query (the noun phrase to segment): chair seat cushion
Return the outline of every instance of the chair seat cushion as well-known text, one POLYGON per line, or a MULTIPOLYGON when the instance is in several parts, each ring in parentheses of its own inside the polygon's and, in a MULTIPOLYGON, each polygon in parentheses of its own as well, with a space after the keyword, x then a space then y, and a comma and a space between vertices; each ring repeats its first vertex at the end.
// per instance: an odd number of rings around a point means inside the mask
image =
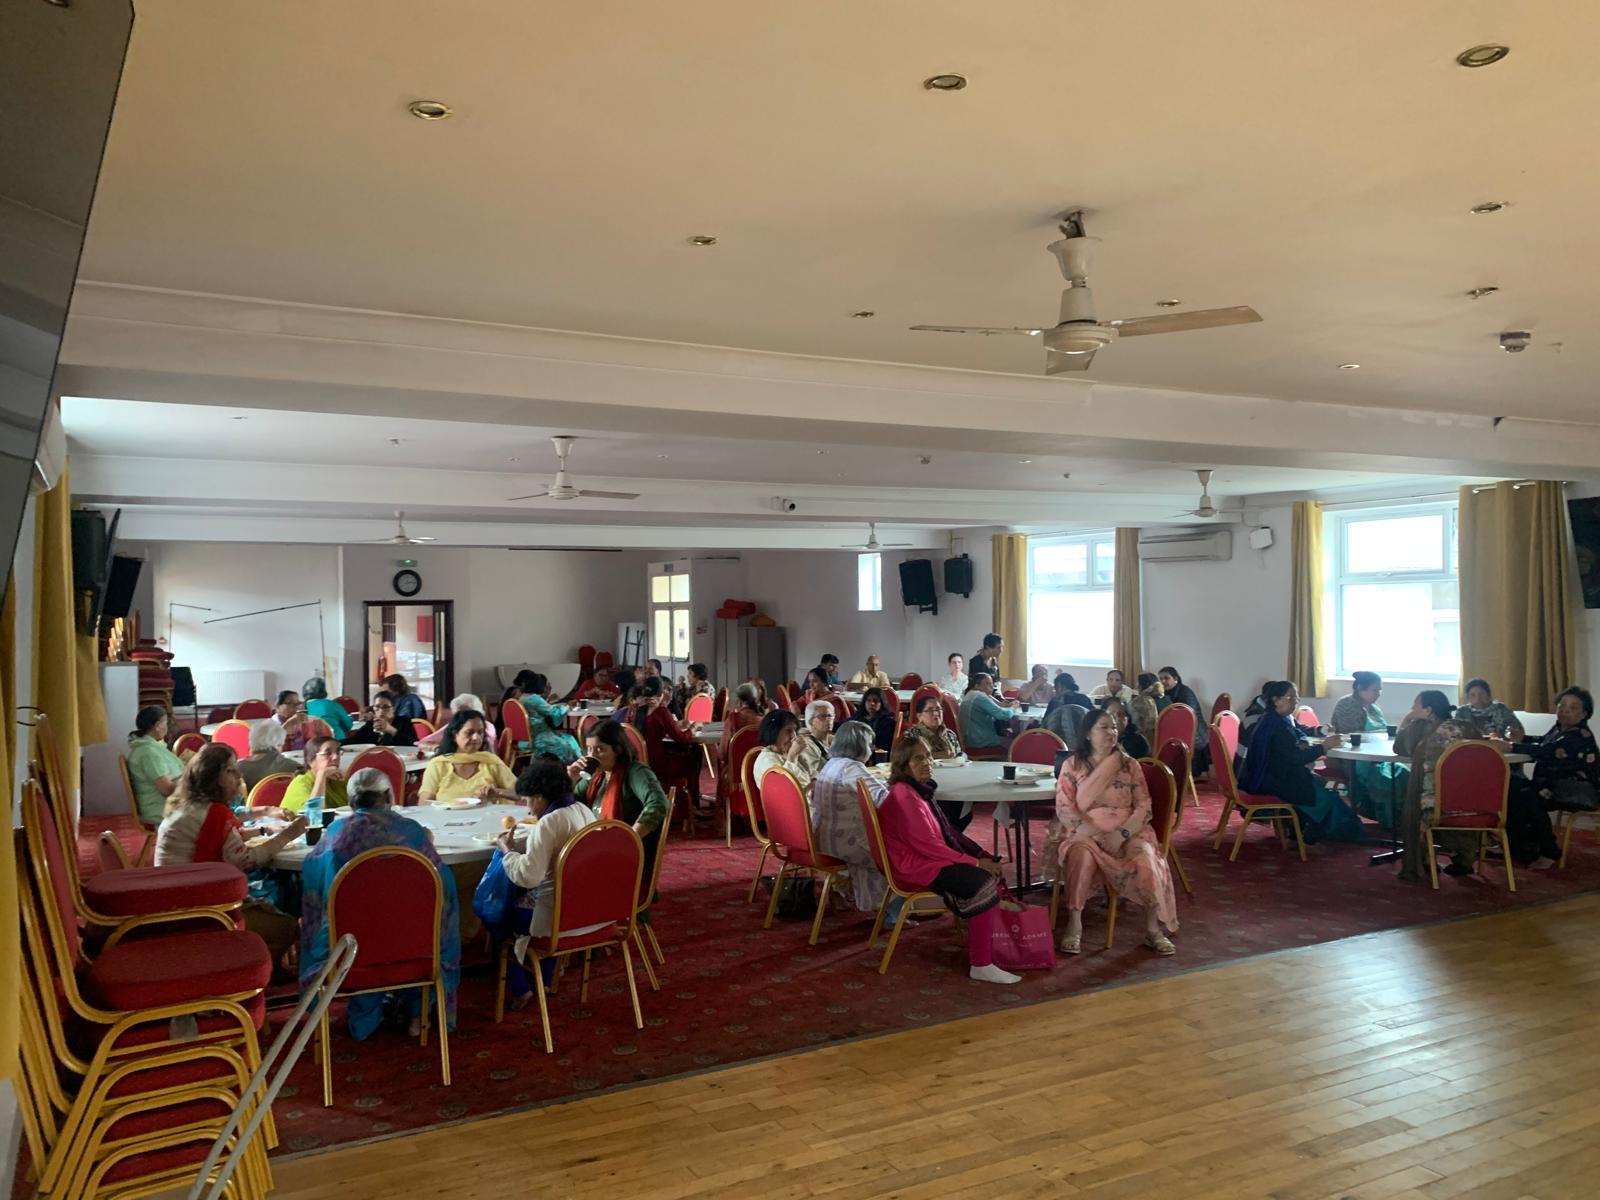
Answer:
MULTIPOLYGON (((169 1174, 191 1167, 190 1174, 203 1163, 214 1139, 197 1134, 196 1140, 170 1147, 129 1156, 110 1168, 102 1178, 103 1184, 107 1185, 169 1174)), ((190 1179, 175 1180, 175 1186, 187 1186, 190 1179)))
POLYGON ((341 986, 341 992, 362 991, 375 988, 430 983, 434 976, 434 964, 431 958, 372 964, 364 964, 360 961, 359 957, 341 986))
POLYGON ((549 937, 530 940, 528 956, 548 957, 556 953, 563 953, 618 941, 620 937, 620 926, 610 925, 585 933, 562 934, 556 949, 551 950, 549 937))
POLYGON ((83 984, 89 1002, 111 1010, 128 1011, 257 991, 267 985, 271 972, 271 957, 261 937, 247 930, 219 930, 122 942, 104 952, 86 968, 83 984))
POLYGON ((1473 829, 1497 829, 1499 820, 1499 813, 1467 812, 1465 813, 1445 813, 1436 818, 1435 826, 1440 828, 1473 829))
POLYGON ((801 847, 784 847, 781 857, 795 866, 826 869, 846 866, 844 860, 820 853, 813 854, 801 847))
POLYGON ((216 1098, 199 1098, 156 1109, 141 1111, 112 1121, 106 1133, 107 1140, 120 1140, 138 1137, 153 1137, 180 1127, 205 1123, 224 1124, 232 1110, 232 1106, 216 1098))
MULTIPOLYGON (((118 1051, 165 1042, 171 1039, 171 1026, 165 1019, 136 1024, 123 1032, 116 1044, 118 1051)), ((198 1040, 232 1044, 239 1039, 239 1021, 230 1015, 217 1013, 200 1016, 198 1023, 198 1040)), ((92 1058, 110 1027, 75 1019, 70 1032, 70 1040, 80 1057, 92 1058)), ((239 1002, 257 1032, 265 1027, 266 998, 264 992, 239 1002)), ((172 1072, 171 1081, 161 1086, 175 1087, 199 1078, 210 1078, 209 1074, 192 1075, 197 1068, 190 1064, 177 1064, 166 1068, 152 1068, 153 1072, 172 1072)), ((139 1076, 130 1076, 114 1087, 112 1094, 119 1095, 148 1089, 134 1081, 147 1073, 141 1072, 139 1076)))
POLYGON ((1292 805, 1278 797, 1270 795, 1239 792, 1239 804, 1252 808, 1273 808, 1290 809, 1292 805))
POLYGON ((229 864, 217 862, 138 868, 103 872, 83 881, 84 899, 92 910, 109 916, 126 917, 145 915, 195 907, 232 905, 244 901, 248 890, 248 880, 242 872, 229 864))

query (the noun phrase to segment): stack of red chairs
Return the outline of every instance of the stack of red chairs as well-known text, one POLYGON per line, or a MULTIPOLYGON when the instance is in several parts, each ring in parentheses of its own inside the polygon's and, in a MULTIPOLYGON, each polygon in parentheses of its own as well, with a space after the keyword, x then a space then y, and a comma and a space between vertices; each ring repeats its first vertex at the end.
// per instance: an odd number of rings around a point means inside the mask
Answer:
POLYGON ((170 668, 173 655, 159 646, 153 638, 141 638, 129 655, 130 660, 136 662, 139 668, 139 702, 141 707, 153 705, 170 710, 174 683, 170 668))
MULTIPOLYGON (((87 882, 79 880, 57 816, 67 808, 53 742, 41 746, 39 769, 22 787, 22 834, 17 843, 23 962, 19 975, 22 1021, 19 1098, 35 1182, 42 1194, 87 1198, 153 1192, 188 1184, 235 1107, 252 1108, 259 1098, 244 1093, 260 1057, 258 1040, 271 964, 266 946, 258 936, 235 926, 247 885, 241 872, 219 863, 106 872, 87 882)), ((248 1147, 232 1186, 241 1197, 264 1197, 272 1186, 265 1151, 276 1140, 269 1113, 261 1140, 248 1147)))
POLYGON ((714 614, 718 619, 727 619, 734 620, 750 616, 756 613, 757 607, 755 603, 748 601, 725 599, 722 605, 714 614))

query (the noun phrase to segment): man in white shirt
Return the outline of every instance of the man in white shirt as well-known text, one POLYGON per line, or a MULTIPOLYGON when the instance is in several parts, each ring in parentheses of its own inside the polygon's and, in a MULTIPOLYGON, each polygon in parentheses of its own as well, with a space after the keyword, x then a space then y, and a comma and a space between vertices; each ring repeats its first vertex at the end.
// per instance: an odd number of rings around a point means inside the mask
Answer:
POLYGON ((889 676, 881 670, 880 661, 877 655, 868 655, 864 669, 850 676, 849 685, 852 689, 863 689, 873 687, 885 688, 893 686, 889 676))
POLYGON ((963 656, 958 653, 953 653, 948 656, 948 674, 935 682, 942 691, 959 699, 967 691, 969 679, 964 670, 963 656))
POLYGON ((1115 668, 1107 672, 1105 683, 1094 688, 1090 695, 1092 699, 1098 701, 1113 697, 1121 699, 1125 705, 1131 705, 1135 695, 1134 691, 1125 684, 1123 673, 1115 668))

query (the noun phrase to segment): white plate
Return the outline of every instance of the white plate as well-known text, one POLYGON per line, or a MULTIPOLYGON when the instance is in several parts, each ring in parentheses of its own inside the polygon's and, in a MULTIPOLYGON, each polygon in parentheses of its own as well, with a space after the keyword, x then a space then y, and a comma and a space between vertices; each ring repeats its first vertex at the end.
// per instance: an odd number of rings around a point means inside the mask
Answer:
POLYGON ((969 760, 964 756, 947 759, 937 759, 932 760, 934 768, 943 768, 962 767, 968 764, 969 760))
POLYGON ((474 798, 446 801, 437 801, 430 802, 430 807, 447 811, 456 810, 463 810, 481 807, 485 801, 474 798))
POLYGON ((1013 786, 1022 786, 1033 787, 1043 782, 1043 778, 1036 776, 1024 776, 1019 774, 1015 779, 1006 780, 1003 776, 998 776, 996 781, 1013 786))

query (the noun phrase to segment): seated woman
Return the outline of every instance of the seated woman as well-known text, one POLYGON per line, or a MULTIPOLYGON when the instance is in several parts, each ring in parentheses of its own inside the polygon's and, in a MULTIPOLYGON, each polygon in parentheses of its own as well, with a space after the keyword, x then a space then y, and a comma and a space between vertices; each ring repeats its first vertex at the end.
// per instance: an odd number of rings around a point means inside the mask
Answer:
POLYGON ((873 752, 872 730, 861 722, 847 721, 833 734, 830 755, 817 774, 811 791, 811 809, 817 851, 846 860, 854 906, 861 912, 875 912, 882 903, 887 889, 886 881, 874 863, 858 798, 857 783, 865 781, 875 806, 887 795, 887 784, 865 767, 873 752))
POLYGON ((321 810, 343 807, 347 802, 346 784, 341 769, 341 749, 338 741, 330 737, 317 736, 308 739, 304 752, 305 766, 287 788, 280 806, 287 812, 299 812, 305 809, 313 798, 319 799, 321 810))
POLYGON ((1312 743, 1292 719, 1300 698, 1293 682, 1279 680, 1266 683, 1261 696, 1265 710, 1253 730, 1240 787, 1245 792, 1274 796, 1295 807, 1306 843, 1322 840, 1363 841, 1363 828, 1353 810, 1310 769, 1326 750, 1343 744, 1344 738, 1336 733, 1312 743))
POLYGON ((1154 674, 1146 672, 1136 676, 1137 689, 1129 707, 1131 718, 1148 746, 1155 746, 1157 720, 1160 710, 1166 706, 1162 685, 1154 674))
POLYGON ((398 715, 393 698, 386 692, 379 692, 372 700, 368 719, 356 726, 344 740, 345 745, 416 746, 418 739, 411 718, 398 715))
MULTIPOLYGON (((459 711, 474 711, 482 713, 485 711, 480 697, 474 694, 466 693, 455 696, 448 705, 452 718, 459 711)), ((415 744, 421 747, 437 746, 443 738, 445 724, 441 726, 430 734, 418 738, 415 744)), ((497 731, 493 722, 485 716, 485 729, 487 744, 492 747, 497 743, 497 731)), ((521 692, 514 689, 507 689, 508 693, 516 691, 519 697, 521 692)), ((506 702, 503 698, 502 705, 506 702)))
MULTIPOLYGON (((511 1008, 523 1008, 532 999, 531 980, 521 965, 525 956, 526 936, 547 937, 551 932, 554 904, 554 870, 557 856, 574 835, 599 819, 592 808, 580 801, 573 792, 568 770, 552 760, 535 758, 516 781, 515 792, 526 799, 534 824, 519 824, 499 836, 503 868, 510 883, 524 890, 511 914, 509 932, 519 940, 506 973, 511 1008)), ((554 959, 541 962, 548 983, 553 975, 554 959)), ((600 926, 582 926, 562 931, 573 934, 588 932, 600 926)))
POLYGON ((961 701, 959 709, 962 743, 973 757, 999 757, 1017 731, 1013 706, 995 701, 993 679, 986 673, 978 672, 972 675, 969 689, 961 701))
POLYGON ((831 743, 835 735, 834 731, 835 709, 829 701, 813 700, 806 706, 804 723, 797 736, 801 744, 800 758, 804 769, 814 780, 829 757, 831 743))
POLYGON ((1538 868, 1553 865, 1560 852, 1549 818, 1549 811, 1594 811, 1600 795, 1600 756, 1589 723, 1595 709, 1591 693, 1580 687, 1568 687, 1556 697, 1555 725, 1541 738, 1516 744, 1515 750, 1532 756, 1532 780, 1513 775, 1507 818, 1512 853, 1518 862, 1538 868))
MULTIPOLYGON (((600 723, 589 732, 586 744, 587 756, 568 766, 567 773, 576 797, 591 807, 601 820, 618 820, 630 823, 644 844, 644 861, 641 879, 648 882, 652 872, 660 828, 669 816, 668 798, 658 778, 648 765, 634 759, 631 745, 624 731, 615 724, 600 723)), ((647 911, 640 916, 641 922, 648 923, 650 915, 647 911)))
POLYGON ((906 736, 915 737, 924 743, 932 759, 937 760, 961 758, 961 745, 954 732, 945 725, 943 704, 939 696, 925 695, 917 702, 913 723, 904 731, 906 736))
POLYGON ((610 668, 598 667, 589 678, 582 681, 573 696, 574 701, 610 702, 616 699, 619 692, 612 680, 610 668))
POLYGON ((812 778, 801 759, 803 744, 799 736, 799 720, 794 714, 783 710, 776 710, 763 717, 759 731, 759 739, 763 747, 754 764, 753 775, 758 786, 765 773, 775 767, 783 767, 793 774, 802 790, 809 794, 812 778))
POLYGON ((396 716, 408 720, 426 720, 428 716, 428 709, 422 697, 412 690, 403 675, 396 673, 383 678, 383 688, 391 696, 396 716))
POLYGON ((760 724, 765 711, 759 707, 759 698, 753 685, 745 682, 736 689, 731 703, 725 715, 719 751, 719 760, 723 765, 724 769, 719 776, 719 782, 726 779, 729 770, 737 770, 739 765, 729 763, 728 758, 732 738, 740 729, 760 724))
POLYGON ((279 774, 298 775, 305 770, 304 764, 281 753, 286 734, 283 726, 271 719, 259 721, 252 727, 249 742, 251 754, 238 762, 238 769, 244 784, 246 795, 266 777, 279 774))
POLYGON ((1018 701, 1025 704, 1047 706, 1054 697, 1055 687, 1049 675, 1049 670, 1046 664, 1035 664, 1032 668, 1030 679, 1022 685, 1017 694, 1018 701))
POLYGON ((1068 921, 1058 947, 1065 954, 1079 954, 1082 941, 1082 911, 1096 885, 1103 882, 1144 908, 1146 923, 1145 945, 1162 956, 1175 953, 1168 934, 1179 928, 1170 871, 1158 837, 1152 827, 1152 803, 1139 765, 1119 747, 1113 715, 1103 708, 1085 719, 1072 753, 1063 764, 1057 784, 1054 836, 1059 839, 1058 860, 1062 870, 1068 921))
POLYGON ((418 791, 418 802, 426 803, 476 799, 492 801, 516 802, 515 778, 505 762, 487 748, 486 723, 481 713, 465 710, 454 714, 440 743, 440 754, 429 762, 418 791))
POLYGON ((1149 742, 1133 720, 1127 704, 1119 697, 1112 695, 1097 701, 1097 708, 1110 714, 1118 734, 1118 744, 1130 757, 1137 758, 1149 757, 1152 753, 1149 742))
POLYGON ((888 859, 901 888, 934 891, 957 917, 967 922, 969 976, 977 981, 1015 984, 1021 977, 994 966, 991 945, 995 922, 1000 919, 999 862, 947 824, 936 805, 932 761, 922 740, 903 737, 892 750, 889 791, 877 808, 888 859))
POLYGON ((1075 678, 1071 673, 1063 672, 1056 675, 1053 681, 1053 695, 1047 706, 1047 715, 1057 707, 1063 704, 1077 705, 1087 712, 1097 706, 1096 702, 1089 696, 1081 691, 1075 678))
POLYGON ((1209 738, 1208 715, 1202 708, 1198 697, 1192 688, 1185 684, 1176 667, 1162 666, 1157 673, 1168 702, 1187 705, 1195 714, 1197 721, 1192 770, 1197 776, 1209 768, 1209 738))
POLYGON ((758 677, 753 677, 747 682, 753 686, 757 694, 760 713, 764 714, 777 708, 776 702, 769 697, 768 690, 764 680, 758 677))
POLYGON ((519 671, 514 681, 522 690, 520 702, 528 717, 531 735, 530 753, 535 757, 548 755, 567 765, 576 761, 581 752, 575 737, 563 728, 568 712, 567 706, 553 701, 548 680, 543 674, 529 670, 519 671))
POLYGON ((696 662, 688 665, 685 676, 674 688, 671 695, 672 709, 677 716, 683 716, 687 705, 691 699, 701 695, 714 697, 716 692, 710 681, 708 668, 704 663, 696 662))
POLYGON ((969 678, 964 669, 964 657, 959 653, 951 653, 947 660, 947 674, 934 682, 939 689, 959 700, 965 693, 969 684, 969 678))
MULTIPOLYGON (((1397 764, 1356 762, 1340 764, 1348 771, 1350 799, 1359 813, 1377 821, 1383 828, 1394 829, 1396 800, 1402 789, 1404 768, 1397 764)), ((1387 735, 1388 721, 1376 702, 1382 691, 1382 678, 1375 672, 1355 671, 1352 678, 1352 692, 1337 702, 1328 723, 1332 732, 1345 735, 1357 733, 1380 736, 1387 735)), ((1397 742, 1396 753, 1411 754, 1411 747, 1402 749, 1397 742)))
POLYGON ((851 719, 867 725, 873 731, 875 751, 886 754, 892 749, 897 722, 894 710, 886 700, 884 690, 878 687, 870 687, 866 691, 860 704, 851 719))
POLYGON ((684 724, 674 715, 670 706, 671 695, 663 678, 652 677, 643 684, 641 697, 630 715, 629 721, 641 734, 648 749, 648 755, 664 788, 678 787, 684 804, 692 811, 699 797, 699 783, 702 755, 697 742, 699 723, 684 724))
POLYGON ((808 671, 803 682, 803 691, 796 701, 807 704, 821 700, 826 700, 833 692, 826 673, 819 666, 808 671))
POLYGON ((134 791, 134 799, 141 821, 150 827, 159 824, 164 818, 167 800, 175 792, 185 766, 170 749, 165 741, 169 723, 166 708, 149 705, 136 713, 135 730, 128 735, 127 767, 134 791))
POLYGON ((1468 681, 1463 692, 1464 704, 1456 708, 1454 715, 1458 721, 1471 721, 1485 737, 1513 742, 1525 741, 1526 734, 1520 722, 1509 707, 1494 699, 1488 680, 1475 678, 1468 681))
MULTIPOLYGON (((1455 719, 1442 692, 1430 691, 1420 694, 1417 701, 1424 713, 1402 725, 1395 741, 1396 752, 1411 755, 1411 765, 1407 774, 1405 798, 1399 816, 1399 833, 1402 843, 1400 879, 1413 882, 1429 880, 1430 874, 1421 825, 1435 806, 1435 770, 1439 757, 1453 743, 1479 736, 1476 725, 1455 719)), ((1450 854, 1452 862, 1444 868, 1445 874, 1459 876, 1473 874, 1479 841, 1476 833, 1436 829, 1433 838, 1436 850, 1450 854)))
POLYGON ((306 715, 324 722, 333 737, 341 741, 350 734, 353 727, 353 718, 342 706, 329 698, 325 680, 320 677, 313 677, 305 681, 301 689, 306 715))
MULTIPOLYGON (((303 861, 300 976, 302 990, 311 986, 328 957, 327 901, 331 886, 340 869, 363 852, 379 847, 398 846, 418 851, 431 862, 440 875, 442 898, 439 926, 440 963, 446 988, 446 1021, 453 1030, 460 969, 460 942, 456 878, 441 861, 426 827, 396 811, 390 781, 382 770, 367 768, 355 772, 348 783, 352 813, 333 822, 303 861)), ((368 1037, 380 1027, 386 999, 401 998, 411 1013, 410 1035, 419 1034, 420 997, 424 989, 408 988, 401 992, 351 995, 345 1003, 349 1032, 359 1041, 368 1037)))
MULTIPOLYGON (((200 749, 189 763, 167 805, 167 812, 157 832, 154 865, 224 862, 247 874, 266 866, 283 847, 303 833, 307 826, 306 818, 296 815, 279 833, 251 846, 240 836, 241 823, 233 810, 244 786, 232 748, 214 742, 200 749)), ((275 971, 299 934, 297 918, 254 896, 246 898, 242 909, 243 925, 266 941, 275 971)))

